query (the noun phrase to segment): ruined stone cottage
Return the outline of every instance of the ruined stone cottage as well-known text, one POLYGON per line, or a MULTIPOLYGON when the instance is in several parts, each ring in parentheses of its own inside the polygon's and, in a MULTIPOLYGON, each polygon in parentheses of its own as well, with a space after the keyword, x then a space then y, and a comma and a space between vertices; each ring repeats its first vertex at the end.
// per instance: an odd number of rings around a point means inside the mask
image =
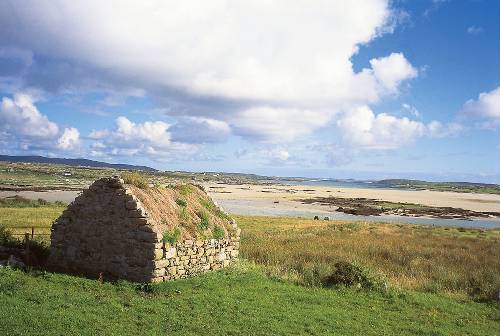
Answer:
POLYGON ((224 267, 236 261, 238 257, 240 231, 234 221, 218 207, 214 203, 201 187, 189 184, 164 187, 139 188, 125 183, 119 177, 99 179, 74 200, 52 226, 51 243, 50 266, 55 269, 95 277, 102 275, 109 277, 139 282, 158 282, 190 276, 224 267))

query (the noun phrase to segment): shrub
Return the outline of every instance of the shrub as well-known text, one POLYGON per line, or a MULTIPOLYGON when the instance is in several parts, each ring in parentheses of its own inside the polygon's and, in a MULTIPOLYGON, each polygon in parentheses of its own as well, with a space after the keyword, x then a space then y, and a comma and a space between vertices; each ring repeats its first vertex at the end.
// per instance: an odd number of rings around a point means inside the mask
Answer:
POLYGON ((175 201, 178 206, 185 207, 187 206, 187 202, 184 200, 179 198, 178 197, 175 201))
POLYGON ((130 184, 142 189, 147 189, 149 184, 145 178, 137 172, 126 172, 121 174, 121 176, 126 184, 130 184))
POLYGON ((216 239, 223 239, 225 236, 225 232, 222 227, 218 226, 215 226, 212 231, 213 238, 216 239))
POLYGON ((0 225, 0 246, 11 247, 19 247, 21 243, 15 238, 13 236, 10 230, 9 230, 2 225, 0 225))
MULTIPOLYGON (((37 239, 28 241, 29 247, 29 258, 24 257, 23 260, 27 265, 32 266, 39 266, 44 265, 49 255, 50 251, 48 245, 44 241, 37 239)), ((9 247, 9 248, 26 249, 26 242, 17 239, 13 237, 12 233, 7 229, 4 226, 0 225, 0 246, 9 247)))
POLYGON ((383 282, 378 279, 367 270, 355 264, 346 261, 337 262, 334 266, 335 270, 331 275, 327 277, 323 280, 323 284, 327 286, 333 286, 340 285, 349 287, 353 286, 357 286, 366 289, 382 289, 384 286, 383 282))
POLYGON ((168 243, 171 245, 174 245, 179 239, 181 235, 181 232, 179 228, 176 228, 171 231, 166 231, 163 236, 163 242, 168 243))
POLYGON ((207 230, 209 226, 209 220, 208 213, 204 211, 202 211, 198 214, 201 220, 199 224, 199 229, 205 231, 203 230, 207 230))

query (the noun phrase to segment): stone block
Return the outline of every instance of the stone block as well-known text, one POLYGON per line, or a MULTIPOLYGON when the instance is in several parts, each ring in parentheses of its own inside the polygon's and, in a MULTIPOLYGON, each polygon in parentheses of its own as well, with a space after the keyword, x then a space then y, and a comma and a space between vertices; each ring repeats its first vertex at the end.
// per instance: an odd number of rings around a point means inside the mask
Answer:
POLYGON ((155 260, 159 260, 163 259, 164 253, 165 252, 161 249, 156 249, 155 248, 154 253, 155 260))
POLYGON ((177 254, 177 249, 174 247, 172 247, 167 249, 165 254, 165 258, 169 259, 175 257, 177 254))
POLYGON ((220 261, 218 262, 225 260, 227 256, 226 257, 226 253, 222 252, 218 254, 217 257, 217 261, 220 261))

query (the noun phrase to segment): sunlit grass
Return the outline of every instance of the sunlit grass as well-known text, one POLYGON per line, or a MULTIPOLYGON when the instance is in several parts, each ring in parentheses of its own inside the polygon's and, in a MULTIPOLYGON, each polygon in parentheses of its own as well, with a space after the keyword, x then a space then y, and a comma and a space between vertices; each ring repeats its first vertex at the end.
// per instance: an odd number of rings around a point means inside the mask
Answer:
POLYGON ((350 261, 363 265, 385 276, 392 286, 426 291, 447 293, 455 295, 491 298, 500 286, 500 230, 485 230, 418 226, 361 222, 357 223, 342 221, 318 221, 303 219, 279 217, 249 217, 237 216, 236 218, 243 231, 241 250, 244 257, 267 266, 270 273, 299 283, 313 285, 320 283, 320 279, 331 272, 335 263, 339 261, 350 261))

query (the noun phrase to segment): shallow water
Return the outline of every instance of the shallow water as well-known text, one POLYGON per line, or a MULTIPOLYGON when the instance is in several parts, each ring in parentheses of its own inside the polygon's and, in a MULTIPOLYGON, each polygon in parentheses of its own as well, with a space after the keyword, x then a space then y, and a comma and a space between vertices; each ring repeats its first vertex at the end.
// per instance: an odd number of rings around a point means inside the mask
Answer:
POLYGON ((51 202, 60 201, 66 203, 72 202, 81 191, 75 191, 53 190, 48 191, 0 191, 0 198, 16 196, 20 196, 29 199, 43 199, 51 202))
POLYGON ((352 215, 330 210, 326 207, 321 207, 314 208, 302 207, 299 202, 295 208, 292 208, 278 204, 267 204, 261 201, 241 200, 218 200, 217 203, 226 211, 233 214, 242 215, 281 216, 312 218, 319 216, 320 218, 329 217, 330 220, 343 220, 400 223, 407 224, 417 224, 439 226, 461 227, 474 228, 500 228, 500 219, 478 219, 470 220, 448 219, 421 217, 410 217, 393 215, 367 216, 352 215))

